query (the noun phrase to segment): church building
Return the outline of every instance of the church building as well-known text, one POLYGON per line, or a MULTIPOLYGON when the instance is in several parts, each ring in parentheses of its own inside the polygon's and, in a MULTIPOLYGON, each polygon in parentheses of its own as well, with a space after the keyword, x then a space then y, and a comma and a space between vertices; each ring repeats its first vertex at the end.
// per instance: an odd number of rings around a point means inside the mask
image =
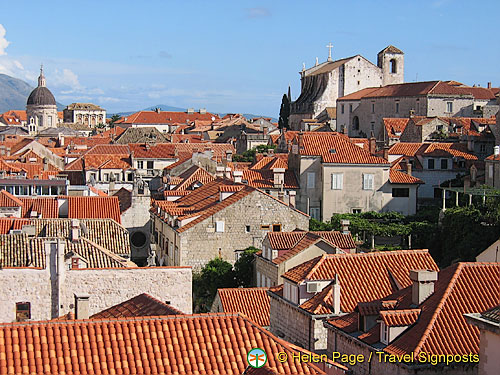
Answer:
MULTIPOLYGON (((350 57, 334 61, 331 56, 332 45, 330 44, 326 47, 330 50, 328 60, 320 64, 317 61, 315 66, 305 70, 305 64, 301 73, 301 93, 297 100, 292 102, 289 122, 291 130, 298 130, 302 119, 314 119, 324 111, 336 107, 336 99, 368 87, 377 87, 404 82, 404 53, 392 45, 387 47, 377 54, 377 66, 360 55, 350 57)), ((341 131, 343 129, 331 129, 341 131)))
POLYGON ((28 129, 30 134, 36 134, 40 131, 49 128, 57 127, 58 119, 57 107, 55 97, 46 86, 46 82, 42 67, 40 70, 40 75, 38 78, 38 87, 35 88, 28 97, 26 109, 27 115, 28 129))

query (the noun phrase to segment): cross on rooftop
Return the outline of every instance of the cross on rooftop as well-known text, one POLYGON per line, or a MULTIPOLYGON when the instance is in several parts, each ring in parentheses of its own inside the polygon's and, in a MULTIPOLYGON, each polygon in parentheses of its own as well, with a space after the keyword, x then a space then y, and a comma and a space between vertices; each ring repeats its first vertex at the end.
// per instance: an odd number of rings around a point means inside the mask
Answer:
POLYGON ((333 46, 331 42, 325 47, 328 48, 329 48, 329 52, 328 61, 331 61, 332 59, 331 51, 332 51, 333 46))

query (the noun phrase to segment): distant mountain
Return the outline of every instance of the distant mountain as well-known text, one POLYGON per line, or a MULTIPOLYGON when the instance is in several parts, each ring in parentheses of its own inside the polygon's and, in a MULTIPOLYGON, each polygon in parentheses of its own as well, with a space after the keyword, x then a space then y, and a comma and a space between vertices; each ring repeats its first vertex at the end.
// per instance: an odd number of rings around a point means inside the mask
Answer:
MULTIPOLYGON (((10 110, 25 110, 28 96, 34 88, 24 81, 4 74, 0 74, 0 113, 10 110)), ((62 110, 67 106, 56 102, 58 111, 62 110)))
MULTIPOLYGON (((149 111, 154 110, 158 108, 162 111, 184 112, 188 110, 185 108, 176 107, 162 104, 159 104, 143 109, 145 111, 149 111)), ((128 116, 138 111, 131 111, 129 112, 108 113, 107 116, 109 118, 114 115, 117 114, 121 116, 128 116)), ((248 114, 242 114, 245 118, 250 119, 261 117, 267 118, 271 116, 260 115, 248 114)), ((207 110, 207 112, 219 115, 221 118, 227 113, 222 113, 214 111, 207 110)), ((275 118, 271 117, 271 122, 276 122, 279 121, 275 118)), ((232 113, 238 113, 237 111, 232 113)), ((198 108, 194 110, 199 110, 198 108)))

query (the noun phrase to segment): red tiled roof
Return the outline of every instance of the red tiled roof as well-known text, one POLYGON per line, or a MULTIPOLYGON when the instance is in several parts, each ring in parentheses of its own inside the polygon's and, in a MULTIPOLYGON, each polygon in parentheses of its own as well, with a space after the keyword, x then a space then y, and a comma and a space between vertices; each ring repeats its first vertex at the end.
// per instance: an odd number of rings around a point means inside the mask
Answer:
MULTIPOLYGON (((483 263, 457 263, 439 272, 437 281, 434 286, 434 293, 419 306, 421 312, 415 323, 387 346, 383 350, 389 353, 399 355, 413 352, 417 356, 421 351, 430 354, 441 354, 466 355, 479 352, 479 329, 472 325, 467 324, 463 314, 483 311, 498 305, 500 293, 500 263, 483 263)), ((397 305, 393 311, 406 310, 412 307, 412 287, 410 286, 386 297, 382 300, 397 300, 397 305)), ((354 333, 358 327, 348 326, 343 321, 337 326, 337 317, 328 321, 333 326, 337 327, 348 333, 354 333)), ((365 341, 370 340, 370 334, 363 336, 357 338, 365 341)), ((348 319, 354 319, 354 313, 348 318, 342 317, 344 321, 348 319)), ((371 340, 372 344, 379 340, 371 340)), ((375 326, 374 331, 379 327, 375 326)))
POLYGON ((339 101, 348 101, 359 100, 366 96, 367 96, 379 88, 375 87, 369 87, 371 88, 366 88, 350 94, 344 96, 337 99, 339 101))
POLYGON ((21 200, 10 193, 4 190, 0 190, 0 207, 21 207, 23 206, 23 202, 21 200))
POLYGON ((402 310, 392 310, 380 311, 380 319, 384 322, 386 326, 390 327, 403 326, 409 326, 413 324, 417 321, 421 311, 421 309, 404 309, 402 310))
POLYGON ((270 298, 267 293, 269 288, 258 287, 260 288, 225 288, 217 290, 222 306, 223 312, 228 313, 236 313, 238 312, 243 314, 262 327, 266 327, 270 325, 270 298))
POLYGON ((112 219, 118 223, 121 223, 119 202, 118 197, 114 196, 103 197, 99 196, 69 196, 64 197, 68 202, 68 218, 84 219, 91 218, 108 218, 112 219))
POLYGON ((199 182, 203 185, 216 179, 204 169, 200 167, 194 165, 176 177, 181 178, 181 182, 178 183, 174 190, 177 191, 187 190, 191 188, 191 187, 195 182, 199 182))
POLYGON ((32 213, 35 212, 43 218, 58 218, 59 212, 57 198, 53 197, 37 197, 35 198, 18 198, 23 202, 22 211, 21 217, 30 218, 32 213))
MULTIPOLYGON (((201 375, 210 374, 241 375, 248 366, 247 354, 252 348, 260 347, 268 354, 267 367, 278 374, 326 374, 313 364, 299 361, 294 355, 295 347, 280 339, 239 314, 205 314, 201 315, 181 315, 154 317, 111 319, 98 319, 71 321, 49 321, 0 324, 0 339, 4 344, 0 346, 0 361, 2 373, 63 374, 89 373, 106 375, 122 373, 139 374, 184 374, 201 375), (286 352, 287 360, 282 363, 277 360, 277 352, 286 352)), ((338 365, 339 371, 345 367, 338 365)))
POLYGON ((389 155, 394 155, 415 156, 419 151, 419 150, 427 148, 425 147, 427 146, 423 143, 414 143, 401 142, 394 144, 388 151, 389 155))
MULTIPOLYGON (((409 271, 415 269, 425 269, 438 270, 437 266, 427 250, 399 250, 393 251, 352 254, 327 254, 313 259, 293 268, 285 273, 283 277, 297 284, 301 283, 305 280, 334 280, 336 275, 340 278, 341 291, 341 310, 345 312, 353 311, 358 302, 371 301, 389 295, 400 287, 406 287, 412 283, 409 277, 409 271)), ((315 306, 307 306, 314 310, 315 306)))
POLYGON ((424 182, 418 178, 411 176, 406 173, 394 169, 390 169, 390 183, 395 184, 423 184, 424 182))
POLYGON ((154 111, 140 111, 133 114, 123 117, 114 124, 167 124, 192 122, 198 120, 212 121, 212 117, 219 120, 219 116, 208 112, 204 114, 197 113, 189 114, 186 112, 180 112, 162 111, 158 112, 154 111))
MULTIPOLYGON (((302 148, 300 150, 300 155, 321 156, 324 163, 359 164, 389 164, 385 159, 372 155, 367 151, 357 146, 345 135, 337 133, 321 133, 309 132, 303 134, 302 148)), ((298 142, 296 137, 295 142, 298 142)))
POLYGON ((99 312, 91 316, 90 319, 122 318, 153 316, 176 315, 182 315, 182 312, 167 304, 145 293, 144 293, 137 296, 99 312))
POLYGON ((494 155, 494 154, 489 156, 485 159, 488 160, 489 160, 496 161, 494 160, 500 161, 500 154, 498 155, 494 155))
POLYGON ((437 151, 443 151, 448 154, 470 160, 477 160, 477 157, 472 153, 467 150, 467 145, 460 143, 429 143, 423 154, 425 155, 429 155, 437 151))
POLYGON ((399 138, 402 132, 403 132, 407 125, 410 119, 408 118, 383 118, 384 126, 389 137, 392 138, 399 138))
POLYGON ((250 169, 268 169, 272 170, 274 168, 283 168, 288 169, 288 154, 276 154, 272 156, 264 156, 260 154, 256 157, 257 159, 255 164, 250 167, 250 169))
MULTIPOLYGON (((274 188, 274 174, 273 170, 269 169, 260 169, 260 170, 251 168, 249 169, 243 170, 243 180, 245 180, 248 185, 258 188, 262 188, 265 189, 270 188, 274 188)), ((295 175, 292 170, 286 169, 284 176, 284 188, 293 189, 299 189, 299 185, 295 175)))

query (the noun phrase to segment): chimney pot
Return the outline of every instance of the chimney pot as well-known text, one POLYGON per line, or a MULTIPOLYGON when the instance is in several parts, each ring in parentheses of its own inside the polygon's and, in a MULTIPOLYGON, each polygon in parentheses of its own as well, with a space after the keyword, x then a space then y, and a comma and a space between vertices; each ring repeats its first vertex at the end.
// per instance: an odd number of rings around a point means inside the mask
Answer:
POLYGON ((491 89, 492 85, 491 82, 488 82, 487 84, 487 88, 490 89, 491 89))
POLYGON ((234 182, 237 183, 241 183, 242 181, 243 173, 244 172, 240 170, 236 170, 234 171, 233 172, 234 182))
POLYGON ((285 169, 283 168, 273 168, 274 187, 277 188, 284 185, 284 181, 285 169))
POLYGON ((342 221, 341 219, 342 233, 344 234, 348 234, 350 233, 349 230, 350 221, 345 219, 343 219, 342 221))
POLYGON ((438 278, 437 271, 431 270, 411 270, 409 276, 413 283, 412 286, 412 303, 417 306, 424 302, 428 297, 434 293, 434 285, 438 278))
POLYGON ((337 314, 337 315, 341 313, 340 303, 341 301, 341 288, 338 275, 337 273, 333 282, 332 289, 332 297, 333 303, 332 308, 333 310, 333 314, 337 314))
POLYGON ((296 191, 292 190, 288 192, 289 198, 289 206, 295 208, 296 202, 296 191))
POLYGON ((74 242, 79 240, 80 234, 80 223, 79 219, 71 219, 71 240, 74 242))
POLYGON ((494 156, 496 156, 500 155, 500 145, 499 147, 498 145, 494 147, 494 156))
POLYGON ((412 176, 412 165, 408 160, 406 164, 407 174, 410 176, 412 176))

